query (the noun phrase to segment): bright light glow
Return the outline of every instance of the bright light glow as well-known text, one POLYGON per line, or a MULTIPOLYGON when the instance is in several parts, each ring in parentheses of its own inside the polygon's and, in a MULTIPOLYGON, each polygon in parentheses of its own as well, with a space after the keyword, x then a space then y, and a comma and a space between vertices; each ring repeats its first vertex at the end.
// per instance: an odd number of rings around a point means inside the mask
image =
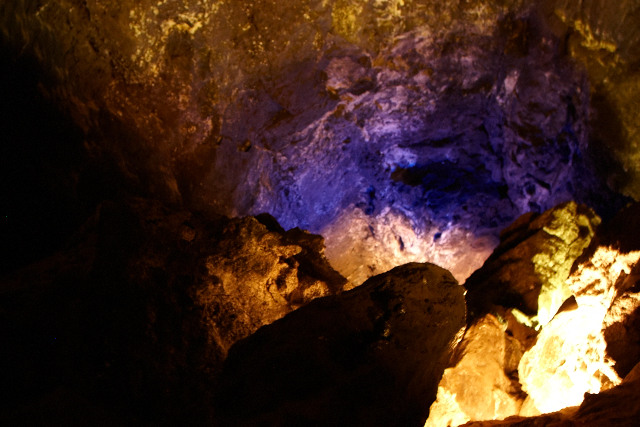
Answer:
POLYGON ((333 267, 348 279, 352 284, 358 285, 371 276, 385 272, 396 266, 411 262, 431 262, 449 270, 461 284, 473 272, 481 266, 494 249, 496 242, 493 237, 477 237, 472 233, 464 229, 452 226, 445 230, 432 229, 424 232, 416 231, 407 217, 391 209, 387 208, 377 216, 368 216, 358 208, 348 209, 335 221, 320 232, 325 238, 326 246, 326 255, 333 267))
POLYGON ((542 330, 535 346, 525 353, 519 365, 520 382, 533 401, 536 408, 543 413, 553 412, 567 407, 580 405, 584 397, 584 393, 597 393, 620 383, 620 379, 612 367, 614 363, 607 355, 606 350, 607 344, 604 338, 604 320, 617 294, 616 284, 621 274, 629 274, 633 266, 640 258, 640 250, 623 254, 611 247, 600 247, 587 262, 581 264, 568 280, 569 286, 579 306, 576 310, 558 313, 542 330))
POLYGON ((605 313, 601 308, 585 306, 572 311, 559 313, 552 321, 543 328, 536 345, 524 354, 519 366, 520 383, 532 399, 535 406, 541 413, 553 412, 567 407, 580 405, 586 392, 597 393, 619 383, 620 379, 612 368, 613 362, 606 357, 606 343, 601 332, 602 323, 605 313))
POLYGON ((616 289, 615 285, 621 274, 629 274, 634 265, 640 258, 640 251, 634 251, 623 254, 610 247, 599 247, 588 262, 581 264, 576 271, 568 280, 569 285, 579 305, 600 306, 608 310, 613 300, 616 296, 616 289))

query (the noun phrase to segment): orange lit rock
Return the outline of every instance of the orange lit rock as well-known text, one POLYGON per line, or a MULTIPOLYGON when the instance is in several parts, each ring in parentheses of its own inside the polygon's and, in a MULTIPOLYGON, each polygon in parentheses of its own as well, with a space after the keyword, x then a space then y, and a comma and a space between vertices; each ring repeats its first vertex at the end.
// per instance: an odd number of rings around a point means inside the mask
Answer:
POLYGON ((397 426, 420 425, 426 420, 429 406, 436 396, 437 384, 465 325, 464 290, 447 271, 434 265, 413 263, 402 266, 370 279, 362 285, 340 295, 317 299, 239 342, 231 349, 223 371, 217 406, 221 417, 219 425, 328 425, 363 426, 382 425, 397 426))
POLYGON ((517 366, 523 351, 521 344, 515 339, 505 333, 507 325, 500 322, 492 315, 488 314, 469 327, 457 350, 459 362, 453 367, 446 369, 439 385, 437 399, 431 407, 426 427, 455 426, 470 420, 479 420, 502 419, 519 413, 522 404, 526 395, 521 391, 517 376, 517 366))
POLYGON ((640 364, 636 366, 625 378, 620 385, 597 394, 586 394, 583 403, 578 407, 574 407, 549 414, 545 414, 533 417, 511 417, 503 421, 484 421, 470 422, 463 425, 470 427, 510 426, 527 427, 550 426, 562 427, 585 426, 606 426, 635 427, 640 416, 640 364))
POLYGON ((296 308, 316 298, 341 291, 347 281, 330 268, 322 255, 322 238, 300 230, 287 233, 269 229, 254 217, 229 220, 224 226, 220 235, 207 256, 202 258, 203 282, 191 290, 195 303, 204 309, 205 317, 221 347, 226 351, 234 342, 251 334, 261 326, 271 323, 296 308), (315 255, 316 263, 311 265, 315 255))

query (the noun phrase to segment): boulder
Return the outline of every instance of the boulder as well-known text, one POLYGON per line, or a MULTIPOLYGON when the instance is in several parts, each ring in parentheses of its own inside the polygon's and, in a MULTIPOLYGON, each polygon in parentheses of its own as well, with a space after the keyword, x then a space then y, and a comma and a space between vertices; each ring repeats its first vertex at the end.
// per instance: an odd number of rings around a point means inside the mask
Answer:
POLYGON ((379 425, 400 426, 421 426, 427 418, 429 406, 436 397, 437 384, 465 325, 464 291, 447 271, 434 265, 413 263, 402 266, 368 280, 362 285, 344 294, 317 299, 232 346, 221 375, 217 406, 220 425, 338 425, 361 426, 379 425))
POLYGON ((425 427, 456 426, 471 420, 502 419, 519 413, 526 396, 518 381, 518 364, 524 350, 521 344, 508 329, 508 324, 488 313, 466 330, 464 337, 456 351, 458 361, 455 365, 446 369, 439 385, 437 399, 431 407, 425 427))

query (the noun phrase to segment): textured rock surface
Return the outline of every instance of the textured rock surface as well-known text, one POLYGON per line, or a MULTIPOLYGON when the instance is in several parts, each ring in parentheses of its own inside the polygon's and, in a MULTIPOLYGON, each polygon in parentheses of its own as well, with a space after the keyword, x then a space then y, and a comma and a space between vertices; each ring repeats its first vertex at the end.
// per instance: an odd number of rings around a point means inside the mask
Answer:
POLYGON ((561 305, 571 294, 569 287, 565 282, 569 275, 573 263, 589 244, 600 219, 589 209, 572 201, 549 210, 540 215, 532 214, 524 215, 501 233, 501 242, 484 266, 473 274, 464 285, 468 288, 467 300, 471 313, 477 316, 493 309, 497 305, 509 308, 516 308, 529 316, 537 316, 536 322, 544 325, 551 319, 561 305))
MULTIPOLYGON (((104 201, 131 194, 181 203, 186 208, 165 210, 161 205, 102 204, 100 217, 76 238, 70 249, 3 281, 0 311, 2 342, 16 351, 2 352, 2 377, 2 406, 25 416, 50 412, 66 425, 65 408, 76 408, 88 421, 138 417, 162 420, 162 408, 183 422, 207 419, 210 374, 232 343, 316 296, 342 288, 344 281, 322 260, 320 239, 295 229, 285 233, 272 218, 211 220, 212 213, 234 216, 270 212, 287 228, 298 226, 328 235, 328 256, 355 284, 398 263, 429 260, 447 267, 462 281, 490 252, 503 226, 527 211, 535 212, 510 229, 492 263, 504 255, 513 263, 471 280, 481 282, 468 298, 476 321, 486 312, 498 312, 526 349, 529 332, 515 322, 513 306, 544 323, 573 291, 579 308, 566 307, 555 317, 583 325, 602 317, 595 344, 588 356, 610 373, 588 372, 596 380, 625 375, 638 360, 637 268, 630 230, 639 230, 636 213, 609 229, 611 241, 600 240, 585 254, 569 288, 562 281, 596 222, 591 212, 571 207, 545 227, 524 225, 555 204, 572 199, 587 204, 605 219, 624 202, 611 189, 639 198, 639 5, 636 0, 529 1, 339 0, 221 0, 5 0, 0 3, 0 275, 53 252, 104 201), (599 311, 582 323, 574 316, 584 306, 599 311), (493 286, 499 282, 510 290, 505 294, 493 286)), ((622 418, 636 409, 632 404, 620 409, 622 418)), ((555 344, 568 343, 559 327, 555 344)), ((536 412, 531 398, 522 412, 536 412)))
POLYGON ((503 421, 485 421, 471 422, 463 425, 470 427, 509 426, 531 427, 538 426, 597 426, 601 425, 630 427, 635 426, 640 415, 640 380, 638 376, 639 370, 637 366, 624 380, 621 384, 611 389, 595 395, 587 394, 583 403, 578 408, 569 408, 563 411, 528 418, 518 417, 512 417, 503 421))
MULTIPOLYGON (((630 77, 638 40, 633 22, 635 5, 629 1, 615 7, 624 12, 594 21, 598 3, 506 1, 461 1, 445 4, 431 0, 372 0, 359 2, 306 0, 293 4, 269 0, 235 1, 188 0, 123 1, 11 0, 4 2, 0 14, 3 41, 15 56, 32 58, 46 73, 40 80, 42 90, 73 118, 82 135, 75 145, 119 190, 158 197, 230 216, 270 212, 287 228, 296 226, 332 236, 347 236, 353 241, 362 240, 360 222, 385 232, 370 237, 392 254, 399 246, 397 261, 426 260, 442 262, 462 280, 488 253, 485 235, 495 236, 500 228, 528 210, 541 211, 572 198, 605 212, 617 203, 594 171, 591 155, 616 152, 611 164, 630 173, 610 177, 617 189, 632 186, 634 131, 635 77, 630 77), (615 102, 615 116, 627 128, 617 151, 592 147, 590 85, 585 73, 573 64, 566 40, 579 44, 587 36, 589 46, 605 46, 622 60, 611 64, 620 73, 621 91, 607 91, 625 99, 615 102), (476 252, 473 267, 455 257, 436 259, 440 249, 451 250, 451 243, 434 237, 448 230, 460 236, 453 240, 476 252), (416 254, 400 248, 413 237, 434 238, 433 244, 414 246, 416 254), (623 31, 610 42, 618 16, 625 16, 623 31), (405 231, 383 226, 396 220, 410 227, 405 231)), ((368 275, 386 270, 387 265, 374 258, 334 255, 348 276, 360 264, 372 265, 368 275)), ((66 182, 72 195, 77 188, 99 186, 92 168, 79 164, 66 182)), ((599 49, 590 49, 585 57, 598 59, 599 49)))
POLYGON ((572 309, 557 314, 550 323, 543 328, 534 347, 524 354, 519 367, 520 381, 537 409, 543 412, 550 412, 582 403, 584 392, 596 393, 616 385, 638 361, 636 324, 639 301, 637 289, 637 273, 640 256, 640 243, 633 227, 638 209, 637 204, 627 208, 604 228, 575 267, 567 282, 569 288, 577 303, 572 309), (624 230, 626 226, 631 228, 615 237, 611 230, 624 230), (621 359, 616 365, 616 357, 621 359))
MULTIPOLYGON (((209 410, 205 402, 213 387, 213 378, 233 343, 316 297, 336 293, 344 287, 346 281, 329 267, 321 252, 322 238, 298 230, 272 231, 254 218, 231 219, 206 217, 188 211, 168 208, 159 203, 137 199, 119 204, 105 202, 94 217, 76 237, 76 241, 69 249, 4 279, 0 285, 0 336, 6 349, 1 355, 2 377, 0 415, 16 414, 14 420, 36 420, 40 409, 51 414, 50 423, 62 422, 62 411, 55 410, 56 402, 69 406, 78 403, 78 413, 99 418, 102 412, 119 421, 152 423, 203 422, 209 410)), ((278 227, 273 219, 260 218, 273 229, 278 227)))
POLYGON ((476 322, 466 330, 465 335, 456 351, 458 362, 452 367, 445 370, 438 388, 437 400, 431 407, 425 427, 434 427, 459 425, 471 420, 483 420, 502 419, 519 413, 526 394, 522 392, 518 379, 518 364, 524 350, 520 342, 507 333, 507 324, 503 325, 493 316, 489 314, 476 322))
POLYGON ((401 426, 422 425, 426 419, 429 406, 435 398, 438 382, 464 327, 465 317, 463 290, 446 270, 431 264, 408 264, 370 279, 360 287, 340 295, 319 299, 264 328, 232 348, 224 367, 218 407, 223 415, 222 425, 396 425, 401 426))
POLYGON ((628 206, 613 219, 598 228, 599 220, 590 210, 570 202, 539 215, 531 214, 523 216, 503 232, 501 243, 482 269, 473 274, 468 282, 467 302, 476 315, 488 312, 496 313, 501 323, 489 314, 472 321, 461 344, 458 362, 446 370, 439 387, 438 399, 432 408, 428 425, 458 425, 470 420, 499 419, 515 415, 530 416, 579 405, 583 400, 584 393, 597 393, 617 385, 638 361, 638 313, 637 277, 640 242, 634 230, 638 229, 638 203, 628 206), (557 293, 553 298, 538 297, 538 303, 557 301, 547 309, 550 322, 539 322, 540 334, 518 322, 527 320, 514 307, 520 308, 527 292, 545 292, 557 293), (516 350, 509 353, 507 342, 516 350))
POLYGON ((601 0, 585 0, 577 2, 563 0, 548 2, 549 20, 560 37, 565 37, 567 50, 571 57, 583 64, 588 74, 592 91, 592 104, 591 121, 593 128, 593 146, 600 158, 600 166, 608 169, 609 183, 615 188, 623 191, 638 200, 640 196, 640 157, 640 136, 637 116, 640 111, 640 74, 637 67, 640 56, 640 35, 638 24, 640 20, 640 3, 634 0, 621 1, 614 4, 601 0))

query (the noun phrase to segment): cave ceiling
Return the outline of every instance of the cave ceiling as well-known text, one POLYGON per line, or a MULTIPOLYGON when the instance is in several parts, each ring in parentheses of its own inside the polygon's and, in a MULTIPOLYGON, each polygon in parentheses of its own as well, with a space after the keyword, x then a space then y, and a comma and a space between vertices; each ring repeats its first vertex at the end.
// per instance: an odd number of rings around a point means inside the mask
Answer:
POLYGON ((76 148, 89 161, 75 165, 72 193, 113 194, 124 192, 151 196, 196 209, 233 216, 269 212, 286 228, 299 227, 326 235, 328 253, 344 275, 358 281, 393 266, 369 260, 374 255, 344 257, 344 249, 368 239, 358 253, 384 252, 396 264, 430 257, 451 269, 460 280, 469 275, 495 247, 497 232, 525 211, 542 211, 568 199, 588 204, 605 218, 631 197, 640 198, 638 140, 640 34, 637 29, 639 2, 570 1, 477 1, 377 0, 359 2, 307 0, 293 4, 267 0, 233 2, 204 0, 123 2, 59 0, 25 1, 6 1, 1 8, 3 43, 14 55, 31 60, 42 73, 36 78, 39 90, 69 117, 82 136, 76 148), (435 253, 452 252, 455 246, 479 255, 466 269, 457 265, 452 256, 436 260, 435 253), (352 269, 355 263, 370 264, 368 273, 352 269))

